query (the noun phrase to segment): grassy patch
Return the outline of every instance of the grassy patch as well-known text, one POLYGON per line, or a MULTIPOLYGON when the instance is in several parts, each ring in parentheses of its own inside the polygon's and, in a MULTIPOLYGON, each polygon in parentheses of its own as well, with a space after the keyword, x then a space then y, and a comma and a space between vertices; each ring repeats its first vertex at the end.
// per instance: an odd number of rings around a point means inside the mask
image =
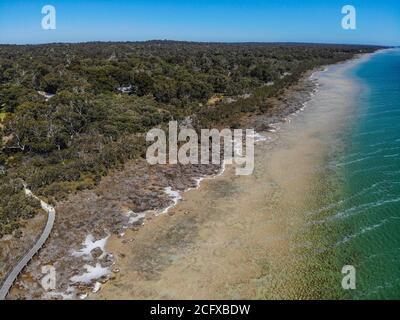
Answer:
POLYGON ((6 112, 0 112, 0 122, 2 122, 5 118, 7 114, 6 112))

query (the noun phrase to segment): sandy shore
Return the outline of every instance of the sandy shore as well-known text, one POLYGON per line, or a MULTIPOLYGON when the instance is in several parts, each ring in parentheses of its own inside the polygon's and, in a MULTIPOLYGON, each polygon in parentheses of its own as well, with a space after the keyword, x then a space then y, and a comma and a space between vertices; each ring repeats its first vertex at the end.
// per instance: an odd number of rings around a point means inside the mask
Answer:
POLYGON ((322 88, 308 104, 306 110, 290 117, 287 122, 280 124, 276 133, 263 133, 269 140, 256 147, 255 172, 250 176, 235 176, 231 167, 223 175, 211 180, 205 180, 198 189, 185 192, 181 201, 166 214, 146 222, 144 226, 135 231, 129 229, 123 238, 114 236, 109 239, 107 247, 116 257, 115 271, 112 279, 92 298, 101 299, 202 299, 321 298, 321 293, 309 288, 318 286, 325 279, 309 276, 309 256, 319 248, 314 238, 308 236, 308 214, 329 189, 324 180, 326 159, 340 147, 335 134, 345 129, 348 113, 354 111, 352 99, 357 93, 358 85, 346 77, 345 72, 356 64, 359 60, 330 67, 328 71, 316 73, 322 88))

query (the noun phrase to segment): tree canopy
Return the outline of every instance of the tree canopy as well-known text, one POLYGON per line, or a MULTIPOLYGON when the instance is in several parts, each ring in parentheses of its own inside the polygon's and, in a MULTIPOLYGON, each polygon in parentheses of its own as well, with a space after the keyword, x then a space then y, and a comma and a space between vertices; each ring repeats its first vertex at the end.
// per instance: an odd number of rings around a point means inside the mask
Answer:
POLYGON ((24 196, 21 182, 22 178, 35 193, 55 202, 73 192, 92 187, 112 168, 121 166, 126 160, 143 156, 145 148, 144 134, 154 126, 161 126, 173 119, 178 120, 189 116, 197 119, 197 124, 204 127, 226 123, 235 114, 246 112, 264 112, 269 109, 265 98, 279 95, 282 89, 298 81, 302 74, 312 68, 345 60, 359 53, 372 52, 377 47, 335 45, 269 44, 253 43, 239 44, 197 43, 163 41, 149 42, 58 44, 28 46, 0 45, 0 126, 1 130, 0 153, 0 236, 18 228, 19 222, 34 215, 38 206, 24 196), (215 106, 206 103, 216 95, 235 98, 230 103, 220 102, 215 106))

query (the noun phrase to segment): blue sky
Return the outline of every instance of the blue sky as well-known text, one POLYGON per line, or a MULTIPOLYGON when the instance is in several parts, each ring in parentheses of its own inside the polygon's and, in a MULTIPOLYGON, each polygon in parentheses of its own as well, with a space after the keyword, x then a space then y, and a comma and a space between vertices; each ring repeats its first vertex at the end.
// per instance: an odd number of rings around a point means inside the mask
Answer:
POLYGON ((0 43, 37 43, 99 41, 127 41, 159 39, 205 41, 244 42, 249 41, 272 42, 278 41, 287 42, 362 43, 369 44, 400 45, 400 0, 394 0, 280 0, 98 0, 0 0, 0 43), (345 30, 341 28, 341 8, 349 3, 357 9, 357 30, 345 30), (57 30, 42 30, 41 21, 44 16, 41 12, 42 7, 49 4, 55 6, 57 13, 57 30))

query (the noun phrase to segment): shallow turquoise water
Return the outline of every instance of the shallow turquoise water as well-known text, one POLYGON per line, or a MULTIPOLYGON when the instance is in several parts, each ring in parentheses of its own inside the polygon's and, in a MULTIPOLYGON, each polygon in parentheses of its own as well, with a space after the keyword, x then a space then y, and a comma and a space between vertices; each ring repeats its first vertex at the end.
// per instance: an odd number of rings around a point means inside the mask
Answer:
POLYGON ((330 246, 337 258, 338 267, 349 263, 356 268, 357 289, 343 292, 344 298, 365 299, 400 299, 400 50, 392 50, 375 55, 349 72, 349 76, 356 78, 363 88, 355 100, 355 111, 349 120, 349 129, 343 132, 344 149, 329 164, 331 168, 341 172, 340 194, 334 203, 329 208, 329 218, 324 223, 327 230, 333 230, 330 241, 330 246))

